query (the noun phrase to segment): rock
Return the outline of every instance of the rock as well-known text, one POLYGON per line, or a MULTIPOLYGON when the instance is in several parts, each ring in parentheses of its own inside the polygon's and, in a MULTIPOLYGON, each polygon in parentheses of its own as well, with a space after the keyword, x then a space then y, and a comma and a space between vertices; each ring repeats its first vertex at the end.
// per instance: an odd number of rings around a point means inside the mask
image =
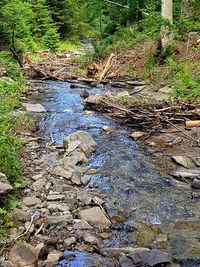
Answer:
POLYGON ((136 267, 138 266, 143 267, 147 266, 151 267, 155 267, 162 264, 166 264, 171 263, 171 258, 169 254, 165 252, 157 250, 150 250, 148 251, 144 251, 136 253, 132 253, 128 255, 121 258, 120 261, 120 267, 136 267))
POLYGON ((172 160, 176 163, 188 169, 190 168, 192 164, 191 160, 187 157, 183 156, 172 156, 172 160))
POLYGON ((80 141, 76 140, 78 141, 70 142, 68 146, 67 152, 70 153, 77 149, 80 144, 80 141))
POLYGON ((47 208, 49 208, 47 209, 51 212, 58 211, 64 212, 67 211, 69 211, 69 209, 68 205, 64 204, 65 203, 61 204, 50 203, 47 208))
POLYGON ((37 259, 44 259, 48 254, 49 253, 48 250, 47 246, 43 243, 41 243, 37 245, 33 250, 34 253, 37 259))
POLYGON ((87 163, 88 161, 88 160, 83 152, 74 151, 70 156, 64 158, 59 161, 59 164, 63 165, 66 170, 73 170, 77 167, 75 166, 80 166, 87 163))
POLYGON ((54 168, 52 172, 52 174, 54 174, 58 176, 60 176, 66 179, 70 179, 72 176, 72 171, 69 171, 60 166, 58 166, 54 168))
POLYGON ((76 242, 76 241, 75 237, 70 237, 64 240, 64 245, 65 247, 69 247, 76 242))
POLYGON ((159 246, 160 247, 166 247, 167 246, 168 238, 166 234, 159 234, 156 238, 153 243, 159 246))
POLYGON ((72 219, 72 216, 70 212, 66 213, 68 214, 53 216, 47 216, 46 219, 48 224, 53 225, 66 224, 72 221, 73 217, 72 219))
POLYGON ((35 228, 34 223, 33 225, 32 223, 30 228, 30 223, 31 222, 27 221, 24 226, 25 226, 26 231, 27 229, 29 233, 33 233, 34 231, 34 226, 35 228), (28 230, 28 229, 29 229, 30 230, 28 230))
POLYGON ((112 247, 110 248, 105 248, 102 250, 103 254, 109 257, 116 257, 123 256, 125 254, 134 253, 138 253, 144 251, 149 251, 149 249, 148 248, 138 247, 134 248, 136 247, 128 247, 116 248, 118 247, 114 248, 112 247))
POLYGON ((94 208, 84 209, 86 210, 81 210, 78 214, 80 218, 81 219, 86 221, 97 227, 101 228, 109 228, 111 224, 110 220, 106 217, 104 212, 99 208, 101 207, 92 207, 94 208))
POLYGON ((41 174, 38 174, 31 177, 32 180, 35 181, 36 181, 42 178, 43 176, 42 172, 41 174))
POLYGON ((73 229, 78 230, 91 230, 92 228, 92 227, 87 221, 81 220, 77 220, 73 221, 75 222, 73 226, 73 229))
POLYGON ((48 256, 46 261, 44 262, 46 267, 49 267, 58 266, 58 263, 61 258, 63 255, 63 253, 58 251, 53 251, 51 252, 50 252, 48 256))
POLYGON ((99 241, 95 236, 91 234, 86 232, 83 236, 83 238, 84 242, 89 243, 94 245, 99 243, 99 241))
POLYGON ((86 132, 81 131, 77 131, 77 132, 71 134, 67 137, 64 139, 63 144, 64 148, 67 149, 68 149, 70 142, 79 141, 80 141, 80 144, 78 148, 80 148, 83 153, 85 153, 86 156, 90 156, 96 149, 96 144, 94 140, 90 134, 86 132))
POLYGON ((89 110, 85 110, 84 113, 85 115, 90 116, 94 114, 94 112, 89 110))
POLYGON ((85 186, 90 182, 91 178, 89 175, 83 175, 85 176, 81 176, 81 183, 85 186))
POLYGON ((40 104, 34 104, 28 103, 26 104, 25 105, 26 111, 28 112, 41 113, 46 112, 46 109, 40 104))
POLYGON ((34 206, 41 203, 41 200, 39 198, 33 197, 26 197, 24 198, 23 199, 23 203, 28 207, 34 206))
POLYGON ((73 184, 80 185, 81 183, 81 173, 77 171, 74 171, 72 175, 72 176, 71 180, 73 184))
POLYGON ((12 190, 14 188, 8 183, 4 183, 0 182, 0 194, 5 194, 12 190))
POLYGON ((26 222, 24 221, 30 220, 31 216, 31 212, 28 210, 26 211, 16 208, 12 210, 11 213, 12 220, 17 221, 26 222))
POLYGON ((47 182, 45 178, 40 178, 42 179, 39 179, 32 184, 32 187, 34 191, 37 191, 42 189, 45 188, 47 182))
POLYGON ((80 93, 80 96, 84 98, 88 98, 89 96, 89 92, 88 91, 84 89, 84 91, 83 89, 80 93))
POLYGON ((43 155, 40 160, 43 165, 51 166, 55 165, 55 164, 57 161, 58 156, 58 152, 56 151, 57 152, 53 152, 46 154, 43 155))
POLYGON ((9 191, 13 190, 13 188, 9 182, 8 181, 5 174, 1 173, 0 174, 0 194, 4 194, 9 192, 9 191))
POLYGON ((5 267, 15 267, 12 263, 11 261, 3 261, 1 262, 0 260, 0 266, 5 267))
POLYGON ((117 97, 121 97, 130 96, 129 92, 127 91, 122 91, 124 92, 119 92, 117 95, 117 97))
POLYGON ((144 81, 127 81, 126 83, 129 85, 138 86, 142 86, 146 85, 146 82, 144 81))
POLYGON ((58 195, 48 195, 47 198, 48 201, 57 201, 65 199, 65 195, 60 194, 58 195))
POLYGON ((191 183, 191 187, 195 189, 200 189, 200 180, 194 179, 195 180, 191 183))
POLYGON ((102 129, 104 131, 108 133, 111 133, 115 131, 115 129, 111 127, 107 126, 103 126, 102 129))
POLYGON ((102 199, 96 196, 95 195, 92 199, 95 204, 102 205, 104 202, 102 199))
POLYGON ((36 256, 33 251, 34 249, 32 246, 24 242, 25 243, 20 243, 16 244, 13 248, 11 248, 9 255, 9 259, 13 264, 14 266, 19 267, 37 267, 37 260, 36 256))
POLYGON ((200 167, 200 157, 197 157, 193 159, 196 166, 199 167, 200 167))
POLYGON ((200 177, 200 171, 196 170, 188 170, 184 171, 180 170, 181 171, 177 170, 179 171, 171 171, 169 174, 175 177, 180 178, 193 179, 199 177, 200 177))
POLYGON ((140 131, 136 131, 138 132, 135 132, 131 134, 130 135, 131 138, 136 141, 137 140, 145 135, 145 133, 140 131))

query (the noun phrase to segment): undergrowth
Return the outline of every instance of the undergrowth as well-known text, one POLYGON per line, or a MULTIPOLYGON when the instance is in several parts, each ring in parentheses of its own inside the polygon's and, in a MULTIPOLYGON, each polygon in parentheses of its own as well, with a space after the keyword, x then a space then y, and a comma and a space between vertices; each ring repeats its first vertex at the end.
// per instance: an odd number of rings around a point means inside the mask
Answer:
MULTIPOLYGON (((21 71, 16 65, 12 58, 8 52, 0 52, 0 62, 1 70, 5 73, 3 77, 0 78, 0 97, 1 101, 0 110, 0 172, 4 173, 7 177, 9 181, 13 186, 15 191, 21 185, 20 178, 20 174, 21 168, 20 164, 19 155, 20 151, 24 144, 16 133, 17 129, 27 120, 23 115, 18 115, 14 114, 15 110, 21 106, 20 97, 20 93, 25 92, 26 88, 23 75, 21 71)), ((9 212, 5 209, 9 209, 10 205, 6 202, 4 198, 1 198, 0 215, 0 234, 4 233, 5 228, 12 226, 12 222, 10 220, 9 212)))

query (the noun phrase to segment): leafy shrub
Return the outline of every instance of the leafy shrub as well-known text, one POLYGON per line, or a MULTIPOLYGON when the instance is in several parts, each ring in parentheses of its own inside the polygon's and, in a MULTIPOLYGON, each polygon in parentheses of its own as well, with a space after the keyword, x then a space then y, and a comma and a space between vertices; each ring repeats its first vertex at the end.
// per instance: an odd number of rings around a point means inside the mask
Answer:
POLYGON ((59 48, 60 37, 58 33, 56 28, 55 27, 49 28, 43 38, 43 43, 45 48, 49 49, 54 52, 59 48))

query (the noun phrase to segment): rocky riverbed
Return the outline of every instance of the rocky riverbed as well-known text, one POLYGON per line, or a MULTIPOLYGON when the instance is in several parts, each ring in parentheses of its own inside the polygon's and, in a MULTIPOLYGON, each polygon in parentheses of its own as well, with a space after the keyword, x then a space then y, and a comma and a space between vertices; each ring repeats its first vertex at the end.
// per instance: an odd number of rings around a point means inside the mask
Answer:
MULTIPOLYGON (((85 86, 78 84, 51 82, 31 84, 29 96, 25 98, 24 109, 37 119, 38 131, 34 133, 21 132, 23 137, 27 144, 23 153, 24 175, 26 186, 22 193, 22 200, 20 206, 12 211, 12 217, 15 222, 15 227, 10 230, 10 240, 21 240, 25 238, 27 243, 19 243, 4 255, 6 259, 2 266, 47 266, 119 266, 136 266, 138 254, 142 257, 141 266, 148 264, 154 266, 163 263, 165 267, 171 260, 169 256, 170 253, 174 261, 179 262, 175 266, 193 267, 199 265, 199 252, 200 245, 198 237, 199 231, 199 199, 192 197, 192 191, 189 184, 172 179, 168 174, 169 168, 168 162, 160 162, 153 149, 138 144, 128 137, 131 133, 129 129, 122 127, 99 114, 85 110, 80 97, 85 86), (156 254, 160 262, 145 262, 145 258, 151 259, 150 252, 156 254), (120 261, 121 257, 134 252, 131 256, 120 261), (163 250, 169 254, 162 254, 163 250)), ((86 88, 90 94, 105 94, 105 88, 86 88)), ((119 89, 112 88, 114 94, 121 93, 119 89)))

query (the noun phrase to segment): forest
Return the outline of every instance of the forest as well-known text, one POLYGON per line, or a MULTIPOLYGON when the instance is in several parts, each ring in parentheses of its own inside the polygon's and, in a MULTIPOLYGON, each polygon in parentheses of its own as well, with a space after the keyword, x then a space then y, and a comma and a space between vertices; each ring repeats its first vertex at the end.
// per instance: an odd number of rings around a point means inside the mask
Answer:
POLYGON ((9 0, 0 0, 0 266, 21 267, 80 266, 84 267, 97 266, 130 267, 128 266, 198 267, 200 261, 199 224, 200 156, 200 116, 200 0, 9 0))

